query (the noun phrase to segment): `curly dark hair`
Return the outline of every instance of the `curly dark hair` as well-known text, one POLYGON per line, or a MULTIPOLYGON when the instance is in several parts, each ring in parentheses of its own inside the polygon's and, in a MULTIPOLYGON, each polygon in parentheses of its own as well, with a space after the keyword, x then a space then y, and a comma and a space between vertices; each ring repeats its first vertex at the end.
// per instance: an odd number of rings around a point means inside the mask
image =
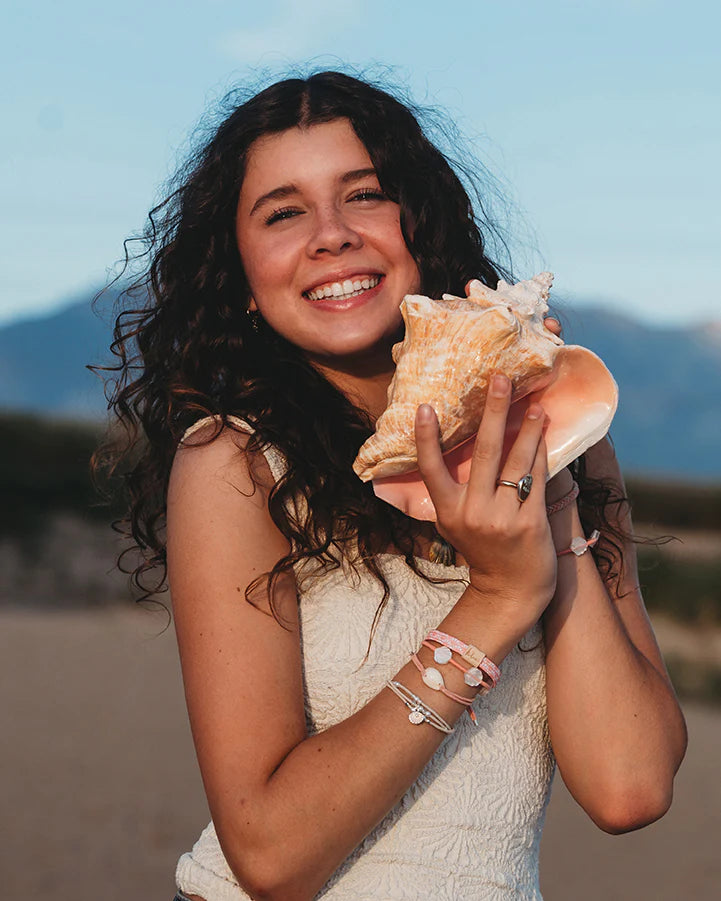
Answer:
MULTIPOLYGON (((488 258, 485 248, 490 225, 477 219, 469 196, 453 166, 426 136, 410 108, 379 88, 337 71, 280 81, 235 107, 182 173, 171 195, 151 211, 143 243, 148 269, 124 294, 125 309, 117 316, 112 349, 117 358, 108 402, 123 427, 120 438, 108 443, 96 454, 96 467, 123 473, 129 508, 126 527, 143 557, 133 571, 134 582, 147 596, 163 587, 166 578, 165 515, 169 471, 179 441, 188 426, 205 416, 217 416, 216 436, 231 416, 240 416, 254 427, 247 450, 252 456, 272 445, 284 455, 288 468, 270 492, 269 512, 292 549, 262 581, 272 599, 276 580, 300 561, 312 559, 332 568, 339 565, 339 553, 368 568, 383 586, 382 610, 390 592, 374 555, 382 548, 396 547, 414 571, 419 572, 413 552, 419 525, 380 500, 353 474, 351 466, 361 444, 373 432, 373 422, 305 359, 303 352, 260 321, 248 317, 249 289, 236 243, 235 214, 249 149, 258 138, 290 129, 346 118, 368 151, 385 194, 399 204, 402 234, 420 272, 422 293, 438 296, 444 291, 459 294, 472 277, 494 287, 507 272, 488 258), (301 495, 307 502, 307 515, 299 518, 291 501, 301 495)), ((246 593, 247 599, 260 584, 257 579, 246 593)))

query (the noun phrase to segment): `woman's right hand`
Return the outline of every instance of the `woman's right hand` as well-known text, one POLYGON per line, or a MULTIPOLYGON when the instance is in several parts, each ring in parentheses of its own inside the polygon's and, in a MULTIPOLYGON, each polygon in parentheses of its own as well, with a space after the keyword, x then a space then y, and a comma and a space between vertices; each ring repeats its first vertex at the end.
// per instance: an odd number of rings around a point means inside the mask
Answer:
POLYGON ((556 581, 556 555, 545 507, 545 485, 547 473, 546 447, 543 439, 544 411, 537 402, 529 406, 518 435, 505 460, 503 456, 503 442, 511 396, 511 383, 505 375, 493 375, 476 441, 468 484, 459 484, 449 473, 441 452, 437 417, 429 405, 420 405, 416 419, 416 436, 419 468, 437 513, 437 530, 467 561, 470 571, 470 589, 481 597, 489 616, 495 617, 520 638, 537 621, 553 595, 556 581), (529 472, 533 477, 533 485, 527 499, 522 503, 513 487, 498 484, 499 478, 516 483, 529 472))

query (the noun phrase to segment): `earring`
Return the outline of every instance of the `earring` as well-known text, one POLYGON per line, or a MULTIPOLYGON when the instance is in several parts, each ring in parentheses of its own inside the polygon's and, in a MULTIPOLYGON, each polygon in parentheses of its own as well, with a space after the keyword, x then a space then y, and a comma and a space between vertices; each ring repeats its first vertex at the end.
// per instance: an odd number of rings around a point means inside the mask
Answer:
POLYGON ((249 307, 246 311, 250 324, 252 330, 257 334, 260 330, 260 313, 256 310, 251 310, 249 307))

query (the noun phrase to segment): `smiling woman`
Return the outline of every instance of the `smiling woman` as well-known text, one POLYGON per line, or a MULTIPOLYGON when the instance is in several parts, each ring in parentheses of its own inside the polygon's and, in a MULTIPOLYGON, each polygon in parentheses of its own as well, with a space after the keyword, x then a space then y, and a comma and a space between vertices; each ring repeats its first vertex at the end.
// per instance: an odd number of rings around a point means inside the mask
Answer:
POLYGON ((397 341, 402 322, 398 299, 419 289, 420 273, 401 232, 399 205, 385 196, 367 150, 346 118, 327 123, 294 128, 258 140, 249 153, 237 210, 236 235, 251 295, 250 308, 259 312, 270 328, 304 350, 306 354, 340 390, 353 390, 345 359, 362 353, 366 358, 375 355, 389 365, 389 347, 397 341), (286 184, 273 187, 281 172, 286 184))
POLYGON ((613 833, 638 828, 665 813, 685 744, 684 724, 640 598, 620 472, 608 444, 597 445, 576 465, 580 494, 568 468, 548 482, 542 407, 531 403, 508 455, 502 448, 512 389, 506 374, 494 373, 466 484, 453 480, 441 456, 435 412, 425 403, 415 413, 417 460, 439 521, 419 523, 378 499, 353 473, 352 464, 384 406, 394 368, 392 345, 402 335, 401 300, 407 292, 460 293, 472 277, 495 288, 500 270, 487 258, 483 228, 455 171, 427 138, 409 109, 384 91, 340 73, 327 72, 274 85, 232 110, 167 203, 153 211, 148 236, 147 306, 121 314, 115 330, 119 378, 112 401, 130 440, 108 456, 114 466, 127 462, 131 534, 147 558, 134 575, 168 576, 190 720, 212 821, 177 867, 178 899, 334 899, 340 901, 413 898, 539 901, 538 844, 555 761, 575 799, 601 828, 613 833), (431 558, 431 544, 441 536, 456 552, 453 566, 431 558), (570 555, 583 533, 598 527, 604 534, 570 555))

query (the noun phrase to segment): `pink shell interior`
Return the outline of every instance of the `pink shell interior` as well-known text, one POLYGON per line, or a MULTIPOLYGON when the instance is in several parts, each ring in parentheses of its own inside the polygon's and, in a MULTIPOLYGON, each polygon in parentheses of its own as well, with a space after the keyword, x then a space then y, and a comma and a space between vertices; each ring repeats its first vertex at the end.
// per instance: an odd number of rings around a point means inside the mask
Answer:
MULTIPOLYGON (((509 412, 503 452, 504 459, 512 446, 529 403, 535 400, 542 404, 548 419, 545 434, 550 478, 600 440, 608 430, 617 406, 618 392, 615 381, 601 359, 586 348, 571 345, 560 347, 554 363, 554 378, 546 387, 516 401, 509 412)), ((436 521, 436 511, 418 469, 404 474, 373 480, 374 492, 378 497, 395 506, 414 519, 436 521)), ((472 437, 443 455, 450 474, 460 483, 468 482, 475 439, 472 437)), ((517 474, 504 473, 503 477, 515 478, 517 474)))

